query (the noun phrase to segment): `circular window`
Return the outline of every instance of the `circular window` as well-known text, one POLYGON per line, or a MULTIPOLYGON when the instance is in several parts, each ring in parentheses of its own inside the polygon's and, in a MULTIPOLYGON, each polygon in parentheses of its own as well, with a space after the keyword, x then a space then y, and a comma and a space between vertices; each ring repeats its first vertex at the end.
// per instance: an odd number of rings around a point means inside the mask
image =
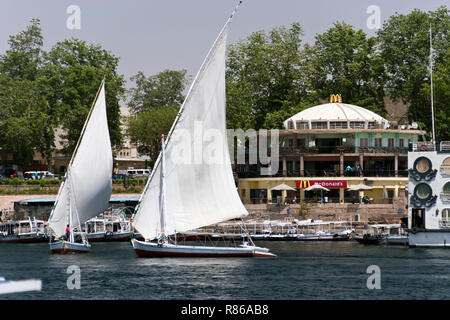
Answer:
POLYGON ((444 173, 450 175, 450 157, 447 157, 442 163, 441 168, 444 173))
POLYGON ((417 185, 414 191, 414 192, 416 196, 417 197, 422 200, 426 199, 430 197, 432 193, 432 189, 431 188, 428 184, 422 183, 421 183, 417 185))
POLYGON ((422 157, 421 157, 417 159, 416 160, 414 163, 414 167, 417 172, 421 173, 425 173, 431 170, 431 162, 428 158, 422 157))

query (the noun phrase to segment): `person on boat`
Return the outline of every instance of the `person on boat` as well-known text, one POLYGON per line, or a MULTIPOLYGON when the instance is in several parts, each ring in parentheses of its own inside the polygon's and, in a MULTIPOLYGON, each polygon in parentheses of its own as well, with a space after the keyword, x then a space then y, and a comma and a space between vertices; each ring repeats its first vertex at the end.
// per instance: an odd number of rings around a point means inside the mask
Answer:
POLYGON ((65 233, 66 231, 66 239, 68 240, 70 236, 70 228, 68 224, 66 227, 65 233))

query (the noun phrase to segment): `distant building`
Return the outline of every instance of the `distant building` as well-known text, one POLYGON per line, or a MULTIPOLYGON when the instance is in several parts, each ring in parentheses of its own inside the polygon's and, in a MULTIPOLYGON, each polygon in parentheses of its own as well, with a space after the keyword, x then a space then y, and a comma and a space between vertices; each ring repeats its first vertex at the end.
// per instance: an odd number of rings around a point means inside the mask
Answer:
POLYGON ((238 176, 238 190, 244 203, 276 203, 277 201, 310 200, 316 199, 320 192, 312 191, 304 191, 307 187, 317 183, 331 190, 326 193, 329 202, 342 203, 360 202, 362 196, 372 199, 372 203, 391 203, 403 194, 408 181, 407 159, 409 146, 417 142, 424 132, 413 126, 401 126, 391 128, 388 120, 367 109, 358 106, 342 103, 340 95, 332 95, 329 103, 321 104, 307 109, 292 116, 284 121, 285 130, 279 130, 279 171, 270 176, 261 176, 260 171, 261 164, 236 164, 235 169, 238 176), (346 189, 359 184, 365 184, 373 189, 365 191, 350 191, 346 189), (283 183, 294 190, 270 190, 283 183))
MULTIPOLYGON (((138 153, 136 145, 125 139, 122 149, 118 151, 115 155, 113 163, 114 169, 116 173, 120 170, 133 169, 141 169, 148 168, 150 158, 147 156, 143 156, 138 153)), ((0 150, 0 174, 9 176, 9 172, 19 171, 42 170, 48 170, 48 164, 46 159, 44 159, 40 153, 36 151, 34 155, 33 161, 30 165, 20 168, 13 163, 11 155, 4 150, 0 150)), ((64 130, 60 127, 55 130, 55 150, 53 153, 53 161, 52 172, 56 174, 64 174, 72 156, 62 153, 62 151, 65 146, 66 142, 62 137, 64 130)), ((126 116, 128 112, 126 108, 122 106, 121 110, 122 116, 126 116)))

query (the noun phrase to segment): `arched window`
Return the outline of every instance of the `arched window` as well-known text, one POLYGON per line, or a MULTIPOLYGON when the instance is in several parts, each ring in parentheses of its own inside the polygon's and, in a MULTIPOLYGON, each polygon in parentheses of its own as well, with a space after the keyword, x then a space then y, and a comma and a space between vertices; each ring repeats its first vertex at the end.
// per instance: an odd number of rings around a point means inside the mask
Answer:
POLYGON ((450 182, 446 182, 448 183, 444 184, 442 191, 441 196, 442 201, 450 202, 450 182))
POLYGON ((441 220, 439 221, 441 229, 442 228, 449 228, 450 226, 450 209, 448 208, 446 208, 441 211, 441 220))
POLYGON ((445 174, 450 175, 450 157, 445 158, 441 165, 441 169, 445 174))

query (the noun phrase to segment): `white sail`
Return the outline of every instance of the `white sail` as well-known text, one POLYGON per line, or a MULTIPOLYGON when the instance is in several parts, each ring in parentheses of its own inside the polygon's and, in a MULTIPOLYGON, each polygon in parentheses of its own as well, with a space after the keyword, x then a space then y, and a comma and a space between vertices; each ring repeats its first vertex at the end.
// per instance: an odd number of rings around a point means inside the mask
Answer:
POLYGON ((163 223, 165 234, 172 234, 189 230, 248 214, 238 195, 232 171, 226 135, 225 88, 225 64, 226 42, 230 18, 219 35, 198 73, 181 108, 180 114, 167 138, 164 166, 164 216, 163 222, 160 217, 161 211, 160 195, 161 171, 161 153, 156 163, 149 181, 143 193, 133 220, 133 226, 147 239, 152 239, 160 235, 163 223))
POLYGON ((112 173, 113 159, 107 120, 105 94, 104 85, 103 83, 94 106, 82 132, 82 136, 78 144, 68 169, 68 174, 66 174, 66 180, 61 186, 51 215, 49 219, 49 227, 59 236, 63 235, 67 224, 69 224, 69 205, 71 202, 73 211, 72 222, 72 226, 77 226, 104 211, 107 207, 110 199, 112 188, 112 173))

